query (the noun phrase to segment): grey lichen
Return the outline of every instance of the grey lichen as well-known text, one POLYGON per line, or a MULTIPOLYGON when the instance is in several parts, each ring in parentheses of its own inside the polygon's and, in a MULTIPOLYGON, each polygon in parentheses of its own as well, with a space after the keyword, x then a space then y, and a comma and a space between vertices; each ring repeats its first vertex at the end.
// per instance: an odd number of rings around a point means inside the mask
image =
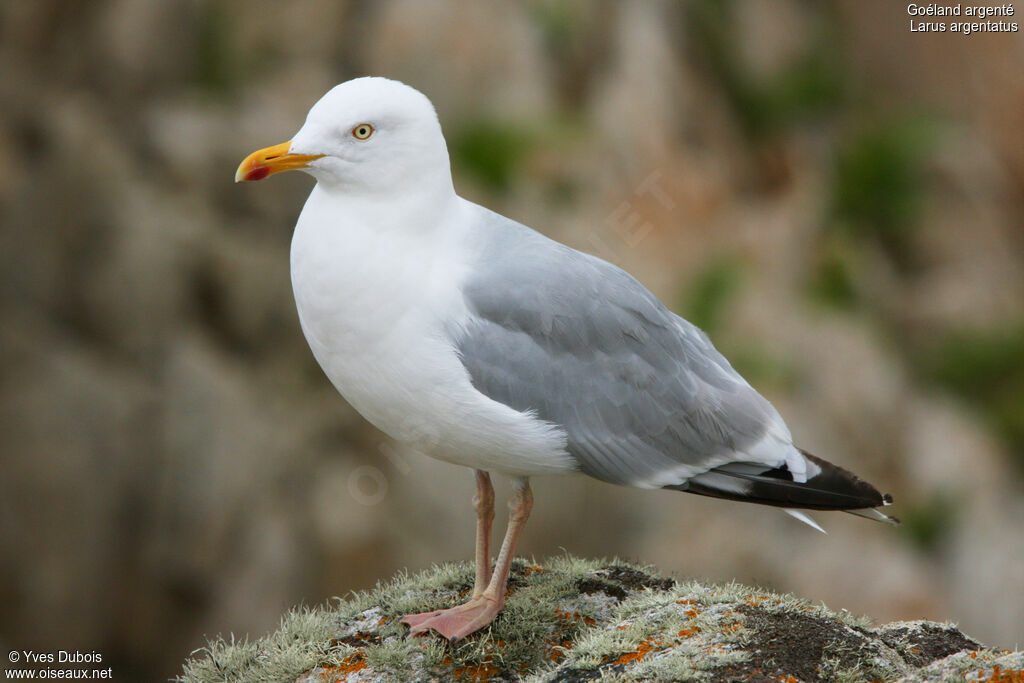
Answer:
POLYGON ((265 682, 294 680, 297 674, 316 666, 339 664, 346 657, 356 652, 356 648, 333 640, 339 623, 324 609, 297 608, 283 618, 277 631, 257 641, 236 641, 233 636, 228 639, 219 638, 209 643, 207 647, 193 653, 193 657, 185 664, 184 675, 178 679, 185 681, 242 681, 265 682))
POLYGON ((1022 654, 986 650, 950 625, 925 622, 901 622, 872 629, 870 621, 795 598, 737 584, 710 585, 694 582, 678 583, 642 567, 617 560, 586 560, 563 556, 540 563, 515 562, 506 608, 490 627, 452 646, 438 637, 408 638, 400 619, 403 614, 450 606, 466 599, 473 582, 471 565, 443 565, 417 575, 400 575, 392 581, 329 606, 295 610, 285 617, 277 631, 255 642, 216 639, 186 662, 180 683, 207 683, 226 681, 386 681, 435 680, 565 682, 593 680, 701 680, 846 681, 1003 680, 996 676, 1024 668, 1022 654))

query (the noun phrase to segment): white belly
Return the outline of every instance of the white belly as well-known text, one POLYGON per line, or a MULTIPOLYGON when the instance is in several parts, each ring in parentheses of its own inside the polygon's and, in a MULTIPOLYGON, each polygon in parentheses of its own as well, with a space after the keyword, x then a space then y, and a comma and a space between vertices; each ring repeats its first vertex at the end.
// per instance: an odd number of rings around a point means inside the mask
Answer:
POLYGON ((395 245, 383 234, 355 229, 316 231, 317 222, 300 220, 292 241, 292 282, 301 325, 312 352, 334 386, 362 416, 390 436, 433 457, 456 464, 519 476, 561 473, 575 469, 575 463, 565 450, 565 435, 560 429, 489 399, 474 388, 451 343, 451 333, 468 316, 458 285, 457 245, 410 244, 408 238, 395 245))

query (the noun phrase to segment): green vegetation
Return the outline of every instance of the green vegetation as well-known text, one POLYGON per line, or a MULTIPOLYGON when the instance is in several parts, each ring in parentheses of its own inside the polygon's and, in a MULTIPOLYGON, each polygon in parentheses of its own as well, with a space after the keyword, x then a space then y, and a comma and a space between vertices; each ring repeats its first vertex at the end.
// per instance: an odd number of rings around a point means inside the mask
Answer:
POLYGON ((743 274, 743 266, 739 260, 729 256, 716 258, 696 275, 682 298, 682 316, 712 336, 719 331, 721 323, 729 305, 735 298, 740 288, 743 274))
POLYGON ((582 25, 584 25, 585 17, 577 3, 569 2, 562 0, 535 0, 528 5, 531 18, 535 25, 539 27, 545 39, 545 43, 551 50, 562 51, 566 46, 574 43, 582 25))
POLYGON ((851 310, 856 309, 861 303, 856 283, 856 272, 854 267, 855 247, 840 239, 828 239, 825 249, 818 257, 813 278, 809 286, 809 292, 813 300, 826 306, 838 309, 851 310))
POLYGON ((507 190, 529 151, 538 144, 538 137, 526 127, 520 124, 489 119, 478 119, 455 127, 447 139, 454 166, 459 170, 468 174, 490 190, 499 192, 507 190))
POLYGON ((881 254, 901 273, 908 276, 919 266, 915 241, 921 210, 928 196, 926 163, 934 138, 933 122, 925 117, 888 119, 850 133, 836 152, 827 214, 822 219, 823 231, 805 290, 811 300, 831 308, 878 314, 878 310, 863 299, 863 290, 858 285, 866 276, 862 267, 876 254, 881 254))
POLYGON ((775 74, 758 78, 749 73, 740 60, 738 49, 740 42, 735 35, 736 3, 731 0, 700 0, 686 4, 690 41, 713 77, 718 81, 739 123, 750 138, 757 139, 776 133, 802 120, 827 114, 837 110, 847 97, 846 77, 842 68, 842 54, 833 21, 824 20, 818 23, 818 29, 798 57, 775 74))
POLYGON ((761 392, 792 392, 798 384, 799 372, 792 365, 766 352, 762 346, 753 347, 736 342, 727 342, 723 344, 724 354, 736 371, 761 392))
POLYGON ((228 12, 220 0, 213 0, 197 5, 198 19, 197 42, 195 60, 195 79, 208 92, 221 92, 229 90, 236 83, 238 76, 236 62, 230 48, 229 36, 231 24, 228 12))
POLYGON ((1019 466, 1024 470, 1024 320, 1001 329, 990 331, 962 331, 950 334, 933 345, 930 351, 921 355, 917 362, 919 372, 925 379, 957 394, 982 413, 993 427, 1006 441, 1015 455, 1019 466))
POLYGON ((735 338, 731 338, 723 327, 723 322, 730 306, 740 293, 744 277, 744 263, 734 256, 726 255, 714 260, 695 276, 688 289, 682 294, 681 315, 707 333, 737 371, 756 386, 763 388, 767 385, 781 389, 791 388, 796 380, 796 370, 767 353, 760 347, 750 346, 735 338))
POLYGON ((834 217, 855 238, 867 237, 877 242, 899 268, 907 271, 914 266, 913 233, 925 195, 924 162, 933 137, 931 124, 926 119, 915 118, 902 120, 887 120, 853 135, 840 149, 836 158, 832 192, 834 217))
POLYGON ((901 500, 899 517, 902 523, 898 530, 922 551, 934 553, 941 550, 942 544, 952 530, 955 520, 954 512, 959 506, 952 495, 931 492, 926 500, 901 500))

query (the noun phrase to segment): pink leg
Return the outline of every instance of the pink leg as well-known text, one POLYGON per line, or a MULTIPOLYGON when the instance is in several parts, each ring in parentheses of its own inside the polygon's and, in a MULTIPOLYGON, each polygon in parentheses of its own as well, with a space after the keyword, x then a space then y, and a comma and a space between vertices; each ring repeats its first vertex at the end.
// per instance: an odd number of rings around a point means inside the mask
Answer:
MULTIPOLYGON (((476 564, 475 579, 472 599, 476 600, 483 594, 491 577, 490 554, 490 544, 492 524, 494 517, 494 491, 488 472, 481 470, 474 470, 476 479, 476 491, 473 498, 473 502, 477 515, 476 540, 476 564)), ((420 624, 438 615, 440 611, 436 611, 407 615, 401 621, 414 629, 420 624)))
POLYGON ((477 516, 476 545, 476 569, 473 598, 479 597, 484 591, 491 578, 490 553, 490 545, 492 525, 494 517, 494 490, 488 473, 481 470, 475 470, 477 489, 473 501, 477 516))
MULTIPOLYGON (((468 603, 444 610, 406 617, 401 621, 411 626, 410 635, 418 635, 432 629, 454 642, 490 624, 505 605, 505 591, 515 548, 532 508, 533 500, 527 479, 514 480, 515 495, 509 504, 510 514, 508 528, 494 570, 486 587, 478 596, 474 590, 474 596, 468 603)), ((478 559, 477 578, 481 577, 479 560, 481 553, 478 545, 478 559)))

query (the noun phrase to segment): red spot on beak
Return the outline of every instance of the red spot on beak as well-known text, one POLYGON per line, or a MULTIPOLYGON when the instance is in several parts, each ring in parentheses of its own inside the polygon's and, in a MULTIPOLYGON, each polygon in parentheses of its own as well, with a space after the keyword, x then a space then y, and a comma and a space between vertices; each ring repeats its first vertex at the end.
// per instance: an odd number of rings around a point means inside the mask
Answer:
POLYGON ((266 178, 270 173, 270 169, 266 166, 258 166, 245 174, 244 179, 246 181, 257 181, 266 178))

